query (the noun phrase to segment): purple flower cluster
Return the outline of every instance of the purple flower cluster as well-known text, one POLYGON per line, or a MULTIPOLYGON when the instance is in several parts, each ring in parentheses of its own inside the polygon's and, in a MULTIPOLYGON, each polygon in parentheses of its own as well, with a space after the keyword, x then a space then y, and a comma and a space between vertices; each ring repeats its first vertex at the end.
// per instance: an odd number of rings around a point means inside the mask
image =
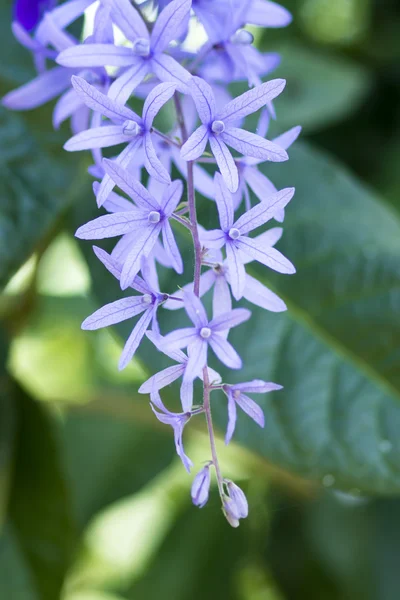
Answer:
POLYGON ((110 255, 94 245, 94 253, 125 290, 134 292, 99 309, 82 323, 84 329, 94 330, 137 318, 120 358, 119 369, 127 367, 145 336, 174 363, 143 383, 138 392, 150 395, 152 410, 158 420, 172 427, 177 452, 188 472, 193 464, 184 451, 182 439, 184 427, 193 416, 205 415, 210 439, 211 458, 193 479, 192 502, 202 508, 208 500, 212 469, 214 469, 223 510, 228 522, 235 528, 249 511, 244 491, 221 474, 211 416, 211 394, 227 398, 228 422, 225 441, 228 445, 234 433, 238 407, 258 425, 264 428, 264 412, 248 394, 264 394, 282 387, 259 379, 243 383, 226 383, 209 365, 210 353, 229 370, 240 370, 243 360, 228 340, 230 331, 252 317, 248 308, 233 308, 233 302, 243 299, 274 313, 287 310, 282 299, 246 271, 246 266, 254 260, 282 274, 295 273, 292 263, 273 247, 282 235, 281 226, 260 231, 270 220, 283 221, 285 208, 294 195, 294 188, 278 189, 259 169, 260 163, 287 161, 287 150, 301 132, 297 126, 271 141, 266 138, 270 119, 276 117, 273 102, 284 90, 285 80, 277 79, 261 82, 280 62, 276 53, 261 53, 254 45, 254 36, 245 26, 284 27, 292 21, 289 12, 270 0, 167 0, 135 2, 128 0, 69 0, 58 6, 52 0, 15 3, 14 35, 32 53, 38 77, 3 98, 3 105, 15 110, 29 110, 59 96, 52 119, 55 127, 70 118, 73 135, 64 146, 67 151, 91 150, 94 164, 88 170, 97 180, 93 186, 98 207, 107 212, 80 227, 76 233, 80 239, 91 240, 119 237, 110 255), (158 278, 159 268, 171 268, 181 275, 191 257, 182 257, 175 233, 181 226, 192 234, 195 262, 193 279, 175 291, 160 292, 158 278), (197 220, 196 191, 214 201, 219 220, 219 228, 206 231, 197 220), (157 317, 159 307, 169 310, 184 308, 191 325, 161 333, 157 317), (159 391, 179 379, 182 412, 173 413, 163 403, 159 391), (260 110, 260 118, 256 133, 246 129, 245 117, 260 110), (251 89, 232 99, 230 84, 243 80, 251 89), (77 40, 69 27, 85 15, 84 34, 77 40), (211 317, 200 299, 212 290, 212 313, 211 317), (203 399, 194 399, 194 381, 202 380, 203 399), (172 122, 165 131, 154 126, 162 109, 165 116, 159 123, 172 122), (133 98, 142 102, 141 116, 130 107, 133 98), (117 147, 112 159, 103 158, 103 149, 117 147), (173 167, 183 179, 172 180, 173 167), (205 41, 197 43, 199 30, 205 41), (250 190, 257 201, 252 207, 250 190), (116 186, 124 195, 113 191, 116 186))

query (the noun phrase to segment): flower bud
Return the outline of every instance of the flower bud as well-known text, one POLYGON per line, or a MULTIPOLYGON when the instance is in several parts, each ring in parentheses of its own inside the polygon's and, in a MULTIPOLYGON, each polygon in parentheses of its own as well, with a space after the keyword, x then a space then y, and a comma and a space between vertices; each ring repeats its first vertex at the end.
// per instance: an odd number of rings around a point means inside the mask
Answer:
POLYGON ((207 503, 209 495, 210 483, 211 480, 210 475, 209 463, 196 475, 193 481, 191 491, 191 495, 193 503, 200 508, 201 508, 207 503))
POLYGON ((225 514, 229 523, 236 528, 239 524, 239 519, 246 518, 248 515, 248 503, 244 492, 235 484, 229 480, 225 480, 229 496, 224 500, 224 506, 225 514))

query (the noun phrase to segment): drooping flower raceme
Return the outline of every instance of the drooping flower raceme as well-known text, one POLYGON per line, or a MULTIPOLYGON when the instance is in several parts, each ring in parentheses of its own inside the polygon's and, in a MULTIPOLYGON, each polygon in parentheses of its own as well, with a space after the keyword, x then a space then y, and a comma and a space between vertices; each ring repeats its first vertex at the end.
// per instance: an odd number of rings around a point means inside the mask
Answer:
POLYGON ((98 206, 104 213, 78 228, 75 236, 84 240, 118 239, 110 253, 94 245, 95 256, 129 294, 99 308, 82 322, 83 330, 94 330, 127 321, 132 328, 122 352, 118 368, 126 368, 145 339, 172 362, 143 382, 138 392, 150 395, 150 405, 158 421, 172 427, 177 453, 188 473, 194 465, 183 449, 183 431, 191 419, 204 414, 208 427, 211 456, 193 479, 191 494, 193 503, 201 509, 209 500, 213 470, 226 519, 235 528, 249 513, 244 490, 223 476, 216 448, 212 417, 212 404, 226 397, 228 418, 225 442, 230 443, 238 422, 238 407, 261 429, 267 416, 251 396, 276 392, 283 386, 256 378, 236 384, 235 373, 246 368, 245 347, 236 350, 230 341, 231 329, 243 333, 252 313, 246 308, 233 307, 233 300, 245 299, 257 307, 274 312, 284 311, 287 305, 250 271, 254 260, 284 275, 296 272, 293 264, 274 247, 284 233, 282 227, 265 228, 273 219, 283 222, 285 209, 295 193, 291 186, 278 190, 265 173, 267 163, 288 161, 287 150, 301 132, 297 126, 269 141, 266 137, 270 118, 279 117, 279 97, 287 83, 283 79, 261 80, 280 62, 277 54, 261 54, 254 44, 254 37, 244 26, 285 27, 292 20, 287 10, 268 0, 155 0, 132 4, 129 0, 69 0, 56 7, 56 0, 16 1, 13 30, 17 40, 31 52, 38 72, 37 78, 5 96, 2 103, 15 110, 28 110, 60 95, 52 118, 56 128, 69 117, 73 136, 65 144, 66 151, 92 151, 94 164, 88 171, 99 180, 92 185, 98 206), (218 229, 205 228, 198 220, 197 204, 202 203, 220 219, 218 229), (175 412, 164 404, 160 392, 170 398, 179 380, 181 411, 175 412), (197 49, 192 20, 199 21, 208 40, 197 49), (240 81, 253 87, 233 99, 229 83, 240 81), (249 131, 245 117, 261 111, 257 131, 249 131), (84 38, 70 28, 84 14, 84 38), (181 245, 188 232, 193 240, 194 256, 181 245), (171 329, 172 311, 180 309, 180 325, 171 329), (194 261, 194 275, 187 273, 194 261), (222 376, 211 367, 215 363, 222 376))

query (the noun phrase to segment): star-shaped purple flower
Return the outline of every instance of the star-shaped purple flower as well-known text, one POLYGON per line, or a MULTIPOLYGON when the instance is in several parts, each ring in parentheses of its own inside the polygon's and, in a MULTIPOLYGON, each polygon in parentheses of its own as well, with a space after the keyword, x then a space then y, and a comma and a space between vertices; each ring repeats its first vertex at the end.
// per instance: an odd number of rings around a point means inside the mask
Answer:
POLYGON ((187 347, 189 359, 187 363, 184 377, 185 381, 191 381, 198 376, 207 363, 208 346, 210 346, 221 362, 231 369, 240 369, 242 365, 241 359, 230 343, 228 342, 224 333, 246 321, 250 318, 251 314, 247 309, 235 309, 227 313, 220 315, 209 322, 206 312, 199 298, 189 291, 185 293, 184 302, 185 309, 194 327, 179 329, 168 334, 164 338, 162 345, 163 350, 170 351, 187 347))
POLYGON ((120 278, 121 288, 125 289, 131 285, 141 266, 141 259, 148 256, 154 247, 158 238, 162 233, 164 246, 177 273, 183 273, 183 263, 169 220, 180 201, 184 187, 180 180, 176 180, 167 186, 160 202, 153 197, 145 188, 126 171, 112 161, 104 159, 104 165, 107 172, 121 189, 130 196, 135 203, 128 211, 121 211, 99 217, 78 228, 75 236, 81 239, 102 239, 125 235, 129 233, 136 233, 136 238, 125 258, 120 278))
POLYGON ((232 192, 236 192, 239 184, 238 171, 234 160, 226 145, 230 146, 245 156, 250 156, 266 161, 281 162, 289 159, 286 151, 281 147, 255 134, 233 126, 233 123, 258 110, 281 93, 285 86, 285 80, 277 79, 263 84, 245 93, 228 103, 223 110, 217 113, 215 99, 211 86, 199 77, 192 77, 189 84, 189 89, 197 108, 202 124, 189 138, 181 150, 181 157, 188 161, 192 161, 201 156, 209 142, 219 168, 228 188, 232 192))
POLYGON ((273 248, 261 238, 249 238, 247 234, 271 220, 278 210, 284 208, 292 198, 295 192, 294 188, 286 188, 269 196, 265 201, 252 208, 244 214, 235 222, 232 197, 218 172, 215 176, 216 192, 216 199, 221 229, 201 233, 201 240, 207 247, 219 249, 225 246, 227 256, 226 263, 228 267, 230 280, 233 295, 237 301, 243 296, 246 280, 246 274, 242 254, 246 255, 276 271, 287 274, 293 274, 295 269, 291 262, 287 259, 277 250, 273 248))
POLYGON ((204 411, 202 408, 195 411, 182 413, 173 413, 166 408, 161 399, 159 392, 154 388, 151 393, 151 407, 158 420, 163 423, 169 425, 173 428, 174 434, 175 445, 177 453, 181 459, 186 470, 190 473, 190 470, 193 464, 189 457, 184 452, 182 436, 184 428, 187 423, 194 414, 199 414, 204 411))
MULTIPOLYGON (((69 151, 75 151, 108 147, 124 143, 128 144, 115 161, 122 167, 128 168, 138 148, 143 146, 145 157, 145 166, 151 176, 165 183, 170 183, 171 179, 169 174, 159 160, 152 143, 152 126, 155 117, 166 102, 171 99, 177 87, 174 83, 162 83, 153 88, 146 99, 141 118, 134 111, 116 102, 100 92, 81 78, 73 77, 72 82, 75 90, 89 108, 98 112, 107 117, 113 124, 108 124, 86 130, 74 136, 65 144, 64 148, 69 151)), ((98 206, 102 205, 112 190, 115 184, 108 174, 103 179, 97 197, 98 206)))
MULTIPOLYGON (((153 321, 153 330, 159 335, 159 328, 156 315, 158 307, 168 299, 168 295, 160 292, 147 277, 145 260, 142 264, 142 277, 136 276, 130 287, 141 295, 123 298, 104 306, 85 319, 82 324, 82 330, 95 330, 119 323, 143 313, 126 342, 119 363, 119 370, 123 370, 132 359, 151 321, 153 321)), ((104 265, 118 280, 121 276, 121 265, 103 250, 94 246, 93 249, 96 255, 104 265)))
POLYGON ((223 390, 228 399, 228 425, 224 443, 228 444, 231 440, 235 429, 237 417, 237 405, 261 427, 264 428, 265 421, 263 412, 257 403, 246 395, 246 393, 265 393, 282 389, 282 386, 271 382, 267 382, 260 380, 253 380, 253 381, 229 385, 227 384, 223 386, 223 390))
POLYGON ((71 67, 87 67, 104 66, 125 67, 124 71, 111 86, 109 92, 110 97, 123 104, 128 100, 134 90, 148 74, 154 74, 163 82, 174 82, 181 92, 187 93, 187 83, 191 75, 171 56, 164 53, 169 43, 179 35, 183 21, 189 18, 191 6, 191 0, 174 0, 161 12, 150 34, 146 25, 139 13, 132 5, 129 0, 102 0, 105 5, 111 7, 111 19, 121 30, 129 41, 133 44, 132 48, 110 44, 84 44, 74 48, 67 49, 58 56, 57 61, 60 65, 71 67))

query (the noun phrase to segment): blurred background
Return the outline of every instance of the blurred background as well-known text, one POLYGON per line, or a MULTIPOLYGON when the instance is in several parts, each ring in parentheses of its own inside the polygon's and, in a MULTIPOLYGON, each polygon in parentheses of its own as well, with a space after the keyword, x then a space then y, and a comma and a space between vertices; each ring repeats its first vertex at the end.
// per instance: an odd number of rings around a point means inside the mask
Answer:
MULTIPOLYGON (((276 104, 277 117, 271 136, 301 123, 304 133, 291 151, 289 163, 264 167, 277 187, 296 185, 297 195, 288 211, 280 249, 296 264, 299 273, 291 278, 259 271, 259 275, 287 301, 289 313, 277 315, 255 310, 253 320, 231 336, 246 365, 241 381, 257 376, 282 383, 284 391, 261 400, 268 422, 263 432, 241 415, 235 444, 218 447, 225 474, 247 490, 251 514, 238 530, 231 530, 221 513, 215 488, 207 506, 200 510, 190 505, 190 480, 175 455, 171 431, 154 419, 145 396, 137 395, 139 384, 156 369, 167 365, 146 346, 122 374, 116 369, 122 340, 129 332, 129 323, 114 331, 82 332, 79 323, 96 308, 121 294, 111 277, 94 261, 89 243, 79 243, 72 237, 77 225, 95 215, 88 155, 70 156, 61 149, 69 130, 52 131, 50 105, 27 114, 12 114, 0 108, 0 506, 0 600, 184 600, 228 598, 234 600, 398 600, 400 591, 400 172, 400 14, 396 0, 286 0, 282 3, 294 14, 294 23, 285 30, 256 30, 257 46, 281 52, 283 60, 276 74, 289 80, 286 92, 276 104)), ((34 74, 29 54, 15 43, 10 30, 11 2, 0 0, 0 95, 29 80, 34 74)), ((185 431, 185 447, 198 468, 210 456, 203 423, 195 423, 185 431)), ((226 421, 225 399, 215 396, 218 430, 221 441, 226 421)), ((207 226, 211 204, 199 199, 202 222, 207 226)), ((177 391, 171 386, 164 398, 173 407, 177 391)), ((180 315, 163 315, 164 331, 180 315)))

